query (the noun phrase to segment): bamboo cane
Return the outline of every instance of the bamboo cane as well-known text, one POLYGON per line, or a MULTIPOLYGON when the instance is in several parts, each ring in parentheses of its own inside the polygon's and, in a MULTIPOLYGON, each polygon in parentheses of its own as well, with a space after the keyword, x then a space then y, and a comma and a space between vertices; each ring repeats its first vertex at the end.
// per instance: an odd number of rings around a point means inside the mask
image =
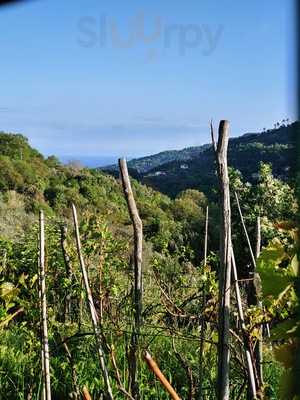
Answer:
POLYGON ((46 400, 45 381, 45 374, 44 353, 43 332, 42 326, 43 326, 42 320, 43 322, 42 313, 42 303, 41 286, 41 282, 40 261, 40 256, 39 256, 38 277, 38 295, 39 299, 40 315, 40 339, 41 351, 40 349, 41 361, 42 381, 41 387, 42 391, 41 394, 41 398, 42 400, 46 400))
MULTIPOLYGON (((203 399, 202 398, 203 378, 203 353, 205 334, 205 322, 202 316, 199 317, 200 321, 200 333, 199 356, 199 387, 198 396, 199 400, 203 399)), ((206 209, 205 226, 204 249, 204 267, 206 267, 207 261, 208 236, 208 222, 209 208, 207 205, 206 209)), ((203 308, 205 307, 206 303, 206 285, 204 282, 203 289, 203 308)))
POLYGON ((45 400, 51 400, 51 392, 50 373, 49 350, 48 338, 47 315, 47 308, 45 272, 45 238, 44 219, 44 215, 43 211, 40 211, 39 218, 39 226, 40 230, 39 241, 39 250, 40 248, 39 257, 40 279, 41 307, 42 305, 41 315, 42 313, 42 330, 43 334, 42 337, 43 345, 43 349, 42 358, 44 366, 44 380, 45 400))
MULTIPOLYGON (((62 252, 66 270, 66 276, 72 283, 73 277, 73 273, 72 269, 71 260, 67 250, 67 226, 65 225, 61 225, 60 229, 61 233, 60 239, 62 252)), ((71 319, 71 313, 72 309, 71 304, 71 294, 67 293, 65 298, 64 317, 65 322, 70 321, 71 319)))
MULTIPOLYGON (((264 385, 263 372, 263 326, 261 326, 259 330, 259 338, 255 348, 256 366, 258 374, 260 385, 264 385)), ((261 229, 260 216, 257 217, 256 232, 256 252, 255 256, 257 261, 258 258, 260 254, 261 246, 261 229)), ((258 306, 261 310, 263 309, 261 300, 257 299, 258 300, 257 302, 258 306)), ((260 280, 258 275, 256 278, 260 280)))
POLYGON ((78 221, 76 208, 74 204, 72 204, 72 210, 76 241, 77 251, 82 273, 86 292, 87 294, 89 308, 95 336, 97 342, 98 354, 103 377, 106 388, 107 393, 109 400, 113 400, 113 396, 108 373, 105 360, 104 352, 102 346, 101 333, 98 324, 98 318, 94 304, 90 287, 86 268, 84 260, 81 249, 81 243, 79 231, 78 221))
POLYGON ((209 208, 207 205, 206 210, 205 227, 205 232, 204 249, 204 266, 206 266, 207 262, 207 257, 208 239, 208 220, 209 208))
POLYGON ((255 399, 257 395, 253 363, 251 355, 250 347, 250 343, 245 341, 248 336, 244 318, 244 316, 240 292, 238 281, 237 270, 235 259, 232 246, 231 248, 232 254, 232 270, 237 303, 238 307, 238 313, 241 327, 243 334, 243 340, 245 349, 246 357, 246 362, 247 366, 248 376, 250 383, 252 398, 255 399))

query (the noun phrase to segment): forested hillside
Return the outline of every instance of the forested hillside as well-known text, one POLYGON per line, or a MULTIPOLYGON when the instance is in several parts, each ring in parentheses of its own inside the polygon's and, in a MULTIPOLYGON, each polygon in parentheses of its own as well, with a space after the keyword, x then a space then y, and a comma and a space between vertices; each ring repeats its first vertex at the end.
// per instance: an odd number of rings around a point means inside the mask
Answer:
MULTIPOLYGON (((130 161, 129 165, 132 175, 142 182, 174 198, 179 192, 188 188, 193 188, 201 191, 211 198, 213 195, 212 189, 216 184, 216 176, 214 172, 214 156, 211 148, 208 144, 203 146, 186 149, 182 154, 186 156, 181 158, 173 156, 173 160, 165 162, 161 159, 159 154, 154 156, 130 161), (147 170, 140 167, 147 161, 147 170), (155 160, 154 164, 151 160, 155 160), (159 165, 154 165, 159 162, 159 165)), ((300 135, 300 126, 299 121, 295 123, 278 127, 258 134, 248 134, 235 138, 229 139, 229 151, 228 155, 230 165, 241 172, 245 179, 251 182, 256 182, 258 166, 260 162, 270 163, 273 168, 273 172, 276 177, 286 180, 292 177, 295 170, 295 138, 300 135)), ((174 154, 181 154, 181 151, 174 154)))
MULTIPOLYGON (((133 170, 135 170, 138 174, 142 174, 146 173, 151 170, 167 163, 174 161, 186 161, 198 156, 201 153, 210 146, 205 144, 205 145, 191 147, 180 150, 176 150, 164 151, 157 154, 134 159, 130 160, 128 163, 128 167, 133 170)), ((117 170, 119 166, 115 165, 110 166, 101 168, 107 170, 117 170)))
MULTIPOLYGON (((218 322, 221 213, 218 203, 219 193, 212 149, 205 150, 199 159, 187 161, 189 168, 181 178, 188 179, 183 185, 175 163, 165 165, 165 171, 174 171, 174 180, 169 181, 170 190, 147 177, 142 179, 173 195, 173 199, 132 179, 133 194, 143 226, 142 257, 143 289, 140 332, 133 334, 136 318, 134 272, 137 259, 132 255, 136 242, 126 196, 119 179, 97 170, 85 169, 76 164, 62 165, 54 156, 45 158, 30 146, 25 136, 2 133, 0 138, 0 388, 6 400, 37 400, 41 398, 42 386, 40 309, 39 242, 41 235, 40 210, 45 214, 45 261, 52 400, 89 398, 83 394, 89 392, 93 399, 108 398, 103 371, 96 349, 99 344, 95 339, 81 269, 83 259, 87 269, 109 379, 115 399, 169 399, 168 394, 150 370, 142 357, 146 350, 150 353, 181 399, 215 399, 218 370, 218 322), (78 213, 82 258, 78 257, 71 207, 74 202, 78 213), (135 345, 138 349, 136 360, 132 350, 135 345), (132 372, 136 361, 136 382, 132 372), (204 192, 214 192, 208 199, 204 192)), ((297 123, 282 131, 266 132, 261 136, 235 139, 230 142, 229 159, 230 198, 232 210, 232 240, 238 276, 233 285, 238 283, 242 301, 232 292, 230 322, 230 399, 248 399, 250 390, 246 348, 251 348, 258 398, 292 400, 297 392, 293 372, 299 362, 295 355, 298 349, 295 334, 300 327, 296 321, 299 294, 298 233, 295 223, 298 210, 293 183, 273 177, 271 162, 277 175, 286 166, 287 156, 293 154, 293 140, 284 134, 299 128, 297 123), (257 356, 259 346, 263 346, 263 360, 257 356), (246 225, 250 240, 250 247, 242 223, 246 225), (240 319, 239 309, 242 305, 245 321, 240 319), (255 172, 255 179, 247 179, 255 172), (256 253, 254 264, 252 250, 256 253)))

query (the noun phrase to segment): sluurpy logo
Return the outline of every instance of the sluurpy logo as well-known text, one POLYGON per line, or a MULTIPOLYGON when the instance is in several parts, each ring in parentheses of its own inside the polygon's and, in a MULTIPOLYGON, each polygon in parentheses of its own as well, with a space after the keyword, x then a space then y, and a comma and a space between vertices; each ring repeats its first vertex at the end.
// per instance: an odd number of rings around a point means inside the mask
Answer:
POLYGON ((77 41, 78 45, 87 48, 103 48, 108 46, 119 49, 128 49, 141 45, 145 46, 147 61, 154 61, 168 49, 176 51, 179 56, 184 56, 189 52, 196 49, 202 56, 210 56, 216 49, 219 43, 224 29, 223 25, 211 26, 207 24, 172 24, 164 23, 163 19, 159 16, 152 18, 153 22, 153 28, 146 31, 146 22, 149 26, 149 17, 148 22, 144 12, 140 12, 129 19, 128 32, 121 31, 115 19, 105 14, 99 16, 98 18, 93 16, 86 16, 79 18, 77 26, 78 32, 77 41))

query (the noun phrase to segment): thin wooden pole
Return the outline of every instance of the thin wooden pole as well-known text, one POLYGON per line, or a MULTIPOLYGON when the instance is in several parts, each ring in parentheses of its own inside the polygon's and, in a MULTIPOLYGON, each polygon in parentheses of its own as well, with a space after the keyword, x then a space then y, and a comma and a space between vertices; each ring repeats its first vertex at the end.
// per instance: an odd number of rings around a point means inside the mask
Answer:
POLYGON ((218 138, 218 142, 216 147, 213 133, 212 124, 211 127, 213 146, 216 152, 216 156, 220 195, 221 224, 220 229, 220 262, 219 285, 219 315, 218 322, 219 326, 218 361, 218 375, 217 396, 218 400, 229 400, 229 368, 230 352, 229 348, 230 332, 230 296, 231 274, 231 214, 228 169, 227 160, 227 155, 229 135, 229 122, 225 120, 221 120, 219 125, 218 138))
POLYGON ((44 364, 44 376, 45 400, 51 400, 51 392, 50 373, 49 350, 48 338, 47 315, 47 304, 46 293, 45 260, 45 237, 44 218, 44 214, 41 209, 39 216, 39 259, 41 294, 42 318, 42 328, 43 336, 42 334, 43 344, 43 352, 42 357, 44 364))
POLYGON ((86 386, 84 386, 82 390, 83 400, 92 400, 92 399, 88 390, 86 386))
POLYGON ((242 225, 247 242, 250 253, 253 266, 254 270, 256 269, 256 262, 249 236, 247 231, 240 205, 238 196, 236 192, 235 193, 235 197, 239 213, 242 225))
POLYGON ((206 266, 207 262, 207 258, 208 240, 208 220, 209 212, 209 208, 207 205, 206 210, 205 227, 205 232, 204 249, 204 266, 206 266))
POLYGON ((252 399, 256 399, 256 387, 254 370, 253 363, 251 355, 251 347, 249 340, 249 336, 246 327, 245 323, 241 297, 240 292, 238 281, 237 270, 233 249, 231 246, 232 256, 232 270, 237 303, 238 307, 238 313, 242 332, 243 336, 244 348, 246 355, 246 361, 249 381, 250 385, 252 399))
MULTIPOLYGON (((71 284, 72 283, 73 277, 73 271, 70 257, 68 253, 67 246, 67 226, 63 224, 60 228, 61 234, 60 238, 61 240, 61 247, 64 261, 66 270, 66 276, 69 280, 71 284)), ((65 322, 71 320, 71 294, 72 293, 68 292, 65 297, 64 318, 65 322)))
POLYGON ((161 371, 156 363, 148 352, 146 352, 144 356, 146 362, 148 366, 151 370, 156 376, 170 395, 173 400, 181 400, 173 388, 164 375, 161 371))
MULTIPOLYGON (((259 382, 262 387, 264 383, 263 374, 263 326, 261 326, 259 330, 259 336, 255 349, 256 368, 257 370, 259 382)), ((261 248, 261 225, 260 216, 257 217, 256 230, 256 252, 255 256, 257 261, 258 258, 260 254, 261 248)), ((262 301, 259 298, 259 294, 256 289, 256 294, 258 307, 262 310, 263 309, 262 305, 262 301)), ((257 272, 255 272, 255 277, 256 281, 260 281, 260 278, 257 272)))
POLYGON ((139 399, 140 397, 137 379, 138 379, 138 357, 140 329, 142 324, 142 294, 143 290, 142 277, 142 257, 143 235, 143 225, 137 208, 132 190, 128 172, 126 160, 124 159, 119 159, 119 166, 123 190, 127 203, 128 209, 133 226, 134 234, 134 301, 135 321, 132 338, 131 349, 130 385, 132 394, 135 399, 139 399))
MULTIPOLYGON (((235 191, 235 196, 238 209, 243 229, 247 242, 250 254, 253 267, 255 281, 258 283, 260 280, 260 278, 256 271, 256 260, 259 256, 261 243, 261 236, 260 217, 257 218, 256 235, 257 235, 256 240, 256 257, 255 257, 251 244, 248 232, 245 223, 238 196, 235 191)), ((257 380, 258 380, 257 384, 262 387, 263 381, 262 358, 262 341, 260 338, 256 347, 255 354, 256 363, 255 367, 257 372, 257 380)), ((255 303, 259 306, 262 304, 259 300, 259 294, 257 288, 254 283, 255 297, 255 303)))
MULTIPOLYGON (((204 355, 203 348, 204 350, 205 330, 205 322, 203 316, 199 316, 200 329, 200 333, 199 356, 199 380, 198 399, 201 400, 203 395, 202 391, 203 387, 203 365, 204 355)), ((204 249, 204 267, 206 267, 207 263, 208 236, 208 224, 209 208, 207 205, 206 209, 205 226, 204 249)), ((203 286, 202 307, 202 312, 206 304, 206 285, 204 282, 203 286)))
POLYGON ((260 254, 261 248, 261 225, 260 216, 257 217, 256 226, 256 255, 255 253, 256 260, 257 260, 260 254))
POLYGON ((107 394, 109 400, 113 400, 113 396, 108 373, 106 366, 105 358, 104 353, 102 346, 101 333, 98 324, 98 316, 94 304, 90 287, 89 283, 88 276, 84 260, 81 249, 81 242, 80 238, 78 221, 76 208, 74 204, 72 204, 72 210, 76 241, 77 251, 82 273, 89 306, 95 337, 97 342, 98 354, 103 377, 106 388, 107 394))
POLYGON ((40 339, 41 349, 40 353, 41 357, 41 367, 42 375, 41 394, 41 398, 42 400, 46 400, 45 381, 45 371, 44 352, 44 347, 42 323, 43 319, 42 318, 42 306, 41 287, 41 283, 40 266, 39 268, 38 276, 39 290, 39 296, 40 316, 40 339))

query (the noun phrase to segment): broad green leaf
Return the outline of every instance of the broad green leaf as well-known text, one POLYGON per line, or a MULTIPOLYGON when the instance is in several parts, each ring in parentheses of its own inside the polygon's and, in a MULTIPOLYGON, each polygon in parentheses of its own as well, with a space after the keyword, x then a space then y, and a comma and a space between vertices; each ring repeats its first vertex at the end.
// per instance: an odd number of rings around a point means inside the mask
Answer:
POLYGON ((275 240, 266 248, 263 250, 257 262, 257 270, 261 278, 263 296, 271 296, 278 297, 280 293, 284 291, 287 285, 291 284, 291 278, 288 273, 287 269, 279 267, 280 263, 287 257, 284 247, 279 241, 275 240))

